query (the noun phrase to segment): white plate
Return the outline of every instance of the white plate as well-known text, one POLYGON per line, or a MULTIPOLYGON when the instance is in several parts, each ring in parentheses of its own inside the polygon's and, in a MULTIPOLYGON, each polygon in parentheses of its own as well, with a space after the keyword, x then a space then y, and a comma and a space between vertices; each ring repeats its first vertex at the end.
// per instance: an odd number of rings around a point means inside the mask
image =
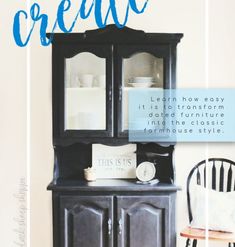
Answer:
POLYGON ((127 83, 133 87, 138 88, 148 88, 155 84, 156 83, 148 82, 145 82, 141 83, 127 83))
POLYGON ((133 77, 129 79, 129 83, 150 83, 150 82, 152 83, 156 81, 154 77, 133 77))

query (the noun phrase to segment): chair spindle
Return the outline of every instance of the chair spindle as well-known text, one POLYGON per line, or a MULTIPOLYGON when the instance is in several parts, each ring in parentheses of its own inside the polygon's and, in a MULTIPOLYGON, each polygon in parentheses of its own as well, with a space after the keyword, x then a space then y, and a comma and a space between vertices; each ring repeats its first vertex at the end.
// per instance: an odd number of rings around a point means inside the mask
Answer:
POLYGON ((220 176, 219 191, 222 192, 223 192, 224 188, 224 170, 223 161, 220 168, 220 176))
POLYGON ((216 190, 216 170, 215 161, 213 161, 212 172, 212 189, 215 190, 216 190))

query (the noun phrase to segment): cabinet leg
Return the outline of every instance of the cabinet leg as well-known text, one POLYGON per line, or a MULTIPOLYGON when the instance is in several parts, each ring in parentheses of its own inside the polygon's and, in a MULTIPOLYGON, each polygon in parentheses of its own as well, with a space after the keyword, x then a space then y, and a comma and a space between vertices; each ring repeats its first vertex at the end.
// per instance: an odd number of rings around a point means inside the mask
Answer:
POLYGON ((189 247, 191 242, 189 238, 186 240, 186 247, 189 247))

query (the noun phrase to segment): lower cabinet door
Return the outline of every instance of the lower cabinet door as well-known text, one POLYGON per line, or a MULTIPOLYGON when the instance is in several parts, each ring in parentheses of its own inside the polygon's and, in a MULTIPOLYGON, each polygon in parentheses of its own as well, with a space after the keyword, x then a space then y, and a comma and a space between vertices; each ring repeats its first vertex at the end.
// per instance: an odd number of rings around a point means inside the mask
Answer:
MULTIPOLYGON (((170 221, 171 221, 171 215, 169 215, 170 202, 171 200, 170 196, 118 196, 117 199, 117 233, 118 247, 170 247, 176 245, 172 241, 170 221)), ((172 222, 174 225, 174 221, 172 218, 172 222)))
POLYGON ((113 247, 113 216, 112 218, 113 210, 113 197, 109 196, 60 196, 60 233, 61 241, 60 239, 61 247, 113 247))

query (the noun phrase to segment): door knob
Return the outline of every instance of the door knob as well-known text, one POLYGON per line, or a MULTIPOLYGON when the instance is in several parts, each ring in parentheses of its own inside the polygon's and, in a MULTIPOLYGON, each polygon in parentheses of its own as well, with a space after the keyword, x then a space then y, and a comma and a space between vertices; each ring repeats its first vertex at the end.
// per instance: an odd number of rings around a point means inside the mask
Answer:
POLYGON ((108 221, 108 235, 111 235, 112 229, 112 221, 110 218, 108 221))
POLYGON ((120 219, 118 223, 118 227, 119 229, 118 230, 120 236, 122 233, 122 219, 120 219))
POLYGON ((109 93, 109 101, 113 100, 112 99, 112 90, 110 88, 109 93))
POLYGON ((122 99, 122 87, 120 87, 119 90, 119 101, 123 100, 122 99))

